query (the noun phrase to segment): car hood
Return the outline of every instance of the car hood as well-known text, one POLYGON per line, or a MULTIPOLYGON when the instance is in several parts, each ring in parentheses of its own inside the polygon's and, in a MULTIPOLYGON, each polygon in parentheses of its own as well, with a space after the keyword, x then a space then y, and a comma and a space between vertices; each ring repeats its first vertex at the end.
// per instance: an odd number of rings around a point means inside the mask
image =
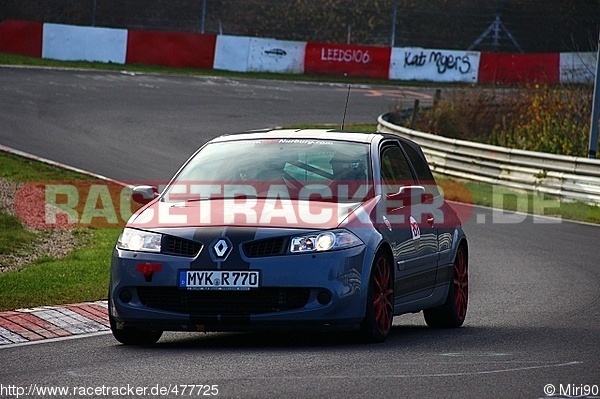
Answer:
POLYGON ((128 222, 126 226, 143 229, 157 229, 179 227, 204 227, 227 226, 250 227, 267 227, 325 229, 335 228, 343 224, 349 215, 361 208, 362 202, 343 203, 308 200, 272 199, 217 199, 181 202, 170 202, 156 201, 149 204, 134 214, 128 222))

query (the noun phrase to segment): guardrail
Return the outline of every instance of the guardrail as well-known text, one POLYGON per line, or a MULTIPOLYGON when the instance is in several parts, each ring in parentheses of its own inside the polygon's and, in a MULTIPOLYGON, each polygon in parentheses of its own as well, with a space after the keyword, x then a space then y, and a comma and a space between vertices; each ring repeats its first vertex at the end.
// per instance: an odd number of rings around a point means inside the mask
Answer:
POLYGON ((514 149, 448 138, 409 129, 388 122, 388 113, 378 117, 378 131, 398 134, 417 142, 422 148, 433 171, 445 175, 535 192, 551 194, 569 200, 577 200, 596 205, 600 204, 600 160, 579 157, 565 156, 514 149))

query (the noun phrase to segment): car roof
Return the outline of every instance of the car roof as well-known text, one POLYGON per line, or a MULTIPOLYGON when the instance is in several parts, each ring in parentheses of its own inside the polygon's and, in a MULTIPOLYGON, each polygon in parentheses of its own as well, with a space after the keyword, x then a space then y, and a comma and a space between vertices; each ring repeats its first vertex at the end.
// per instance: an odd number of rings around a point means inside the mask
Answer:
POLYGON ((372 142, 374 138, 381 135, 381 133, 363 132, 355 132, 331 129, 274 129, 263 131, 251 131, 225 135, 215 138, 210 142, 222 142, 244 140, 277 139, 287 139, 338 140, 364 143, 368 143, 372 142))

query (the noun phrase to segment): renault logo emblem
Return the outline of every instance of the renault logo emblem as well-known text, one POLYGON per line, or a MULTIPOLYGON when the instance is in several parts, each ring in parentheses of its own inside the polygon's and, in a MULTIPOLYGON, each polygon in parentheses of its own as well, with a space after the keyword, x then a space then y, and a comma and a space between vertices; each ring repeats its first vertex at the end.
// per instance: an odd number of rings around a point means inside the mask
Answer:
POLYGON ((224 239, 220 239, 215 245, 213 248, 217 257, 223 257, 226 253, 229 248, 229 247, 227 243, 224 239))
POLYGON ((215 241, 212 247, 211 255, 214 261, 218 262, 219 261, 224 261, 228 256, 232 249, 232 245, 228 238, 224 237, 221 237, 215 241))

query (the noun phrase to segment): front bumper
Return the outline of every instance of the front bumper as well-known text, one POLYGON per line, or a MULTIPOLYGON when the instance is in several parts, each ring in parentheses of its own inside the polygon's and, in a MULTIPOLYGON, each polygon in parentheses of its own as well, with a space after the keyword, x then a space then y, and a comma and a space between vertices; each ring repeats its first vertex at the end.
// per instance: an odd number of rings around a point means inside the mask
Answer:
MULTIPOLYGON (((235 331, 263 329, 350 329, 358 326, 364 317, 369 270, 372 256, 365 245, 331 252, 287 255, 247 259, 241 265, 228 265, 227 270, 260 270, 260 288, 243 291, 213 290, 185 290, 177 287, 179 270, 188 270, 199 267, 188 258, 161 254, 141 253, 115 249, 111 265, 110 296, 109 308, 111 319, 117 329, 133 327, 146 330, 193 331, 235 331), (160 265, 160 271, 155 271, 149 280, 139 269, 140 264, 160 265)), ((215 265, 206 265, 214 270, 215 265)))

